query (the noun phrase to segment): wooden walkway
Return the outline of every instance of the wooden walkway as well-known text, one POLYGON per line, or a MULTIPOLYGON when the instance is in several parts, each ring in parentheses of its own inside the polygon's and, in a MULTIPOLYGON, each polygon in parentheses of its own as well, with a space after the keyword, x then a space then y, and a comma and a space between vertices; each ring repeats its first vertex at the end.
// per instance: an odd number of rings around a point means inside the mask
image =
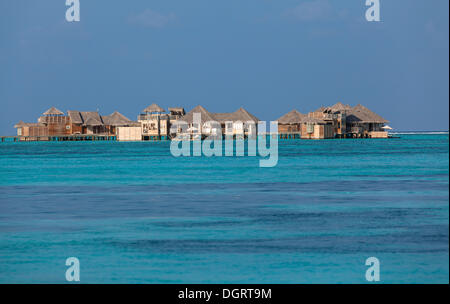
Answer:
POLYGON ((283 133, 279 133, 278 136, 279 139, 301 139, 301 133, 299 132, 285 132, 283 133))
POLYGON ((87 134, 77 134, 75 135, 65 135, 43 136, 0 136, 0 142, 26 142, 43 141, 47 142, 52 141, 116 141, 117 137, 114 135, 87 134))

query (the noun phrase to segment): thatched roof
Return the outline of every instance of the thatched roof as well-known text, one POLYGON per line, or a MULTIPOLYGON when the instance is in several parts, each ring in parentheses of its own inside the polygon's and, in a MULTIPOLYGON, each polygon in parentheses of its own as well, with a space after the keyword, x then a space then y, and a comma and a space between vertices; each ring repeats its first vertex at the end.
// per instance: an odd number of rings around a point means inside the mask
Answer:
POLYGON ((278 122, 282 124, 291 124, 300 123, 308 116, 304 114, 303 114, 298 111, 294 109, 288 113, 282 116, 278 119, 278 122))
POLYGON ((379 115, 360 104, 358 104, 358 105, 352 108, 352 109, 347 116, 347 121, 350 122, 371 123, 388 123, 388 121, 383 118, 379 115))
POLYGON ((334 105, 330 107, 332 109, 336 111, 348 111, 352 110, 352 107, 351 106, 347 104, 347 105, 340 102, 339 102, 334 105))
POLYGON ((162 113, 166 111, 161 107, 155 103, 145 108, 142 112, 145 113, 162 113))
POLYGON ((259 119, 257 117, 250 113, 245 109, 241 107, 242 108, 240 108, 234 112, 230 113, 211 113, 215 120, 222 123, 229 121, 233 121, 250 122, 258 123, 259 119))
POLYGON ((213 121, 217 120, 213 117, 212 113, 208 112, 206 109, 199 105, 198 105, 184 116, 181 119, 179 119, 188 123, 193 123, 193 117, 194 113, 200 113, 201 115, 201 122, 202 124, 208 121, 213 121))
POLYGON ((91 111, 89 112, 69 111, 68 110, 68 115, 73 123, 78 124, 82 124, 86 126, 97 126, 102 125, 104 124, 102 119, 98 112, 91 111))
POLYGON ((74 111, 70 110, 67 112, 70 119, 72 123, 78 124, 82 124, 83 122, 83 120, 79 111, 74 111))
POLYGON ((14 128, 28 127, 45 126, 44 124, 36 123, 26 123, 21 120, 20 122, 15 125, 14 124, 14 128))
POLYGON ((130 119, 129 119, 122 114, 116 111, 110 115, 106 116, 102 116, 103 123, 106 125, 115 126, 123 126, 127 125, 131 123, 130 119))
POLYGON ((241 121, 243 122, 252 121, 256 123, 257 123, 260 121, 257 117, 250 113, 245 109, 241 107, 241 108, 234 112, 236 120, 235 118, 234 121, 241 121))
POLYGON ((212 113, 210 114, 214 116, 214 120, 218 121, 219 122, 223 123, 227 121, 237 121, 240 119, 235 119, 236 117, 234 112, 231 113, 212 113))
POLYGON ((54 107, 51 107, 51 108, 47 110, 47 111, 42 114, 44 115, 64 115, 64 113, 63 112, 59 110, 54 107))
POLYGON ((302 121, 302 123, 306 123, 310 124, 308 123, 315 124, 324 124, 328 123, 324 120, 312 117, 306 116, 302 121))
POLYGON ((90 112, 80 112, 81 116, 83 120, 83 125, 88 126, 98 126, 103 125, 103 121, 102 121, 101 117, 98 112, 92 112, 94 111, 90 112))
POLYGON ((21 120, 16 124, 15 123, 14 128, 22 127, 26 125, 26 123, 25 123, 21 120))
POLYGON ((201 113, 201 122, 202 124, 208 121, 216 121, 222 123, 229 121, 236 121, 247 122, 252 121, 258 124, 259 119, 249 112, 243 108, 240 108, 234 112, 230 113, 211 113, 201 106, 197 106, 180 119, 189 123, 193 123, 193 113, 201 113))

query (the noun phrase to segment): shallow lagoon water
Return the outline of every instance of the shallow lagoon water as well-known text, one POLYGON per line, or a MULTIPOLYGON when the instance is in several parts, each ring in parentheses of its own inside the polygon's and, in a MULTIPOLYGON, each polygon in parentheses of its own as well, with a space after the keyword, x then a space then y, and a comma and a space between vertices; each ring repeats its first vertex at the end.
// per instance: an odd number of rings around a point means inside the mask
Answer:
POLYGON ((70 142, 0 143, 0 283, 65 283, 66 257, 76 256, 81 262, 81 283, 365 283, 366 259, 374 255, 381 261, 381 283, 449 283, 449 147, 448 134, 436 135, 402 135, 399 139, 327 140, 317 141, 289 140, 279 141, 279 162, 275 168, 259 168, 259 157, 172 157, 168 142, 70 142))

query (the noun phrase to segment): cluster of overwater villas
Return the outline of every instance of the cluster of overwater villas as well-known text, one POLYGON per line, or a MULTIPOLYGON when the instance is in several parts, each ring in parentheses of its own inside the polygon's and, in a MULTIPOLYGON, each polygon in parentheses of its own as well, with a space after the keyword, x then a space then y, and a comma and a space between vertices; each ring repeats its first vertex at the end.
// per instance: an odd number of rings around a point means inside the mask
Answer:
MULTIPOLYGON (((177 139, 195 139, 213 135, 220 136, 241 136, 245 137, 257 134, 259 119, 243 108, 231 113, 211 113, 201 106, 197 106, 188 113, 181 107, 168 108, 168 112, 154 103, 144 109, 137 117, 137 121, 132 121, 117 111, 104 117, 95 111, 89 112, 67 111, 67 115, 53 107, 48 110, 39 118, 37 123, 25 123, 21 121, 14 126, 17 130, 17 136, 24 140, 48 138, 56 136, 97 135, 114 136, 117 140, 128 141, 177 139)), ((284 115, 278 119, 278 137, 283 138, 319 139, 338 138, 388 138, 387 121, 377 114, 362 105, 352 106, 338 103, 330 107, 322 107, 305 115, 295 110, 284 115)))

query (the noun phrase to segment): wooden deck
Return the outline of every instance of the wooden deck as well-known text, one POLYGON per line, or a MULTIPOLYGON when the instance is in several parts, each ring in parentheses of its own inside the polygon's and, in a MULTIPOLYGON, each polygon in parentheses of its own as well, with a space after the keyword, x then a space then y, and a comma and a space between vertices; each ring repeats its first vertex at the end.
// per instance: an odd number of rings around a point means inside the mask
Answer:
POLYGON ((280 132, 278 135, 279 139, 301 139, 301 132, 280 132))
POLYGON ((75 135, 64 135, 42 136, 0 136, 0 142, 26 142, 43 141, 47 142, 52 141, 116 141, 117 139, 115 135, 88 134, 77 134, 75 135))

